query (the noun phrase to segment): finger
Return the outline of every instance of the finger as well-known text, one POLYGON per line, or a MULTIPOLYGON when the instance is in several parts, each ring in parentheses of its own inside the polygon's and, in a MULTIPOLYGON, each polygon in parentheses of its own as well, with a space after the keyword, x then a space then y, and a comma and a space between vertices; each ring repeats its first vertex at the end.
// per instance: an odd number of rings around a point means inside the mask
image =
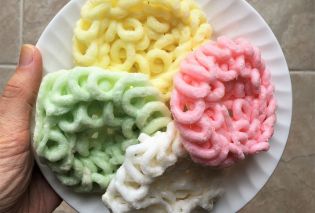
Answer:
POLYGON ((19 64, 14 75, 10 79, 3 92, 0 99, 0 112, 1 118, 5 120, 6 125, 12 126, 9 124, 13 122, 16 124, 22 125, 26 125, 25 128, 27 128, 29 124, 30 117, 30 113, 34 104, 41 80, 42 76, 42 62, 41 55, 38 49, 31 45, 24 45, 21 49, 19 64))

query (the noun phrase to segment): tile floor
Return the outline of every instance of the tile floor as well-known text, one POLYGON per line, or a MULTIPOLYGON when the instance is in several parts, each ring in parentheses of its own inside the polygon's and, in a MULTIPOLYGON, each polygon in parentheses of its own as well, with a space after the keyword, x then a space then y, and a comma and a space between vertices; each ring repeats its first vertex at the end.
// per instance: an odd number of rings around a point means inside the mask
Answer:
MULTIPOLYGON (((287 59, 292 79, 293 89, 294 107, 292 125, 288 143, 283 156, 275 172, 266 185, 251 202, 241 209, 239 213, 287 212, 315 212, 315 142, 313 138, 315 134, 315 97, 314 93, 315 87, 315 0, 309 0, 263 0, 248 0, 261 14, 269 24, 279 40, 287 59)), ((14 70, 18 57, 19 49, 22 43, 36 43, 40 34, 49 21, 55 14, 69 0, 1 0, 0 5, 0 91, 14 70)), ((76 212, 63 203, 54 213, 65 213, 76 212)))

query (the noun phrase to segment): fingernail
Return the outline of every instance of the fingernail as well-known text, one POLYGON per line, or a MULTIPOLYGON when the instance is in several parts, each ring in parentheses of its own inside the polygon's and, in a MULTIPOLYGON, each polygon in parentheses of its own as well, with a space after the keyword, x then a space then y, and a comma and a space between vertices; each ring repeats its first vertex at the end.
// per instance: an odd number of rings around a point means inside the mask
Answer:
POLYGON ((32 63, 33 61, 34 53, 34 49, 32 45, 23 45, 21 49, 19 61, 19 67, 26 66, 32 63))

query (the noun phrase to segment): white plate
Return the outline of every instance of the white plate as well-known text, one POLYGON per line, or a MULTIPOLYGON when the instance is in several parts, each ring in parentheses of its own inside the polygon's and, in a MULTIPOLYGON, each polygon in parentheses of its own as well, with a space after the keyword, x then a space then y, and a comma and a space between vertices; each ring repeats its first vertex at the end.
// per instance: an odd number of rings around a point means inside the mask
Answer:
MULTIPOLYGON (((291 120, 292 102, 291 83, 288 68, 284 56, 277 40, 268 26, 259 14, 244 0, 231 0, 227 1, 217 0, 198 0, 203 9, 206 13, 210 22, 214 28, 215 36, 226 35, 233 38, 241 36, 248 39, 262 50, 262 55, 266 62, 271 74, 276 87, 276 96, 278 104, 277 115, 277 121, 274 135, 270 143, 271 147, 269 151, 248 159, 238 164, 231 168, 231 175, 224 181, 226 191, 215 207, 214 212, 219 213, 223 213, 236 212, 252 199, 263 186, 272 174, 278 163, 285 147, 289 131, 291 120)), ((75 22, 79 19, 81 6, 85 3, 86 0, 71 0, 56 16, 47 27, 37 43, 37 47, 42 51, 45 72, 52 72, 62 69, 73 67, 72 50, 72 39, 75 22)), ((81 212, 109 212, 102 203, 100 195, 83 195, 74 193, 69 190, 58 182, 52 172, 45 165, 40 165, 41 170, 48 181, 60 196, 67 202, 77 210, 81 212)))

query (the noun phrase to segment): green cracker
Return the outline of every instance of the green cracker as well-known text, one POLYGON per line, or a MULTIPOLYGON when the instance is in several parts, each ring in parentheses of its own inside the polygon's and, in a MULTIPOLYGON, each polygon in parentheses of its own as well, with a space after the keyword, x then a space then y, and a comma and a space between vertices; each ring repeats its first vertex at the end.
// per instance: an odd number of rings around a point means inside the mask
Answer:
POLYGON ((138 137, 141 132, 151 135, 157 131, 165 129, 171 118, 169 109, 163 102, 157 89, 150 84, 146 75, 136 73, 118 72, 109 71, 94 67, 77 67, 71 70, 63 70, 46 75, 43 80, 39 91, 36 108, 36 123, 34 135, 34 147, 41 160, 49 166, 61 182, 79 192, 85 192, 104 191, 117 170, 123 162, 126 148, 131 145, 138 143, 138 137))

